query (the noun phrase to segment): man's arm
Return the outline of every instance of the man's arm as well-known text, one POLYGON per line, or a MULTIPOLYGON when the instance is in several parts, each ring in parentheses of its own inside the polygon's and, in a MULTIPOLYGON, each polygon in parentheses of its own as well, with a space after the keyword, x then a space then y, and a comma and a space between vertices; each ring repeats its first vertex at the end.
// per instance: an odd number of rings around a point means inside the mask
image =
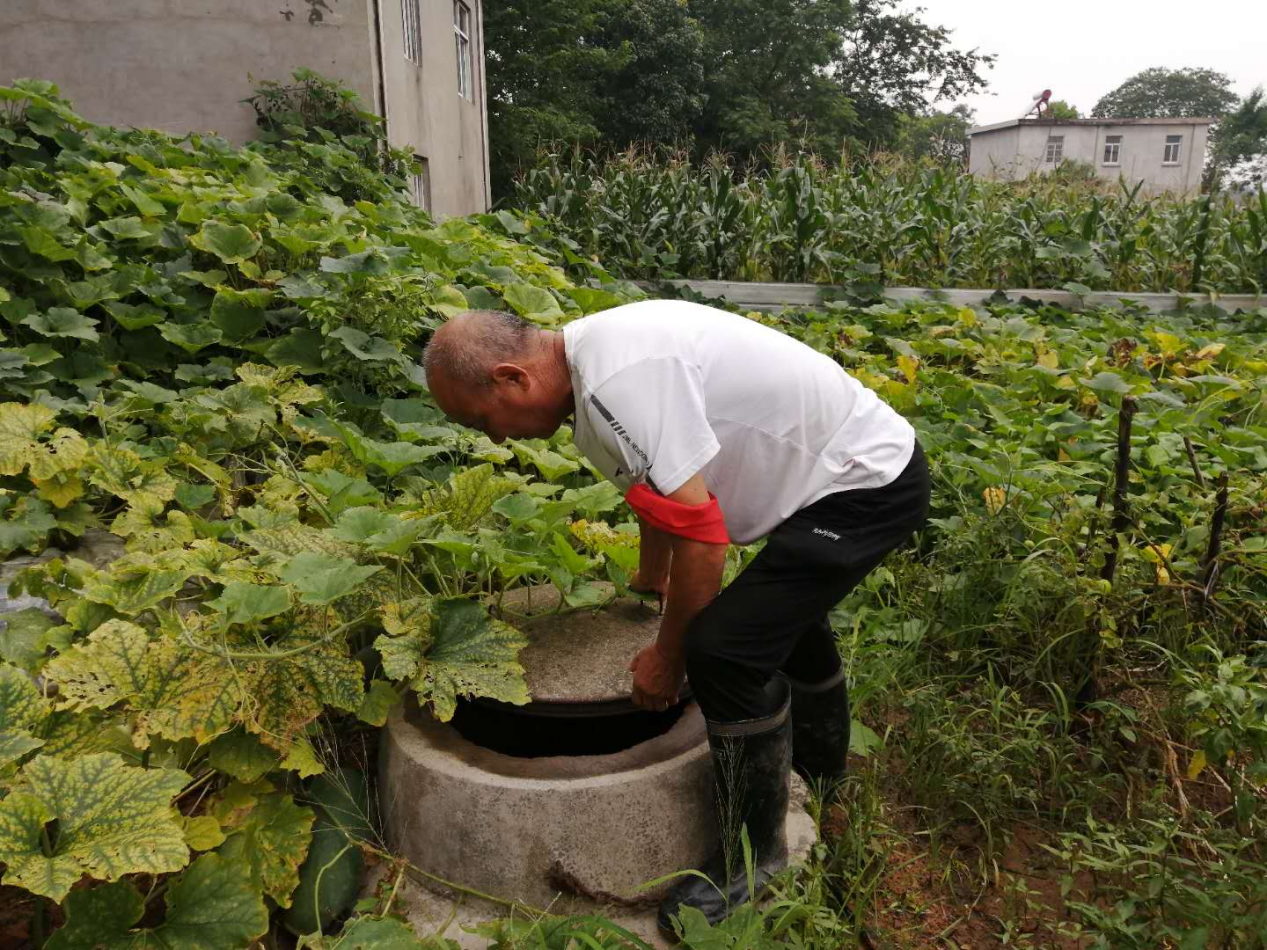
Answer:
MULTIPOLYGON (((671 553, 667 602, 657 641, 636 656, 628 668, 634 673, 633 702, 651 709, 662 710, 675 703, 685 675, 685 638, 691 623, 719 592, 728 545, 698 541, 659 532, 669 542, 671 553)), ((702 505, 709 503, 709 496, 701 475, 696 474, 667 498, 685 505, 702 505)))
POLYGON ((639 555, 639 566, 635 576, 630 583, 631 589, 641 593, 655 592, 663 596, 668 590, 672 557, 672 536, 652 525, 639 515, 640 538, 639 555))

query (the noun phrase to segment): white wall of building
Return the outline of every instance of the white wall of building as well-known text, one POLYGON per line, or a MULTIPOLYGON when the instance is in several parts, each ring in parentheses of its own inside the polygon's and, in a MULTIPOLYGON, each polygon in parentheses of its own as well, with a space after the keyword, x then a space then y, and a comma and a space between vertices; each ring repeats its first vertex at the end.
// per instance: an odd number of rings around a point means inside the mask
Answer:
POLYGON ((288 81, 296 68, 305 67, 341 80, 358 93, 368 110, 386 115, 389 141, 427 158, 431 211, 443 216, 482 212, 489 204, 481 0, 464 0, 473 17, 470 96, 459 100, 452 0, 419 0, 421 53, 416 64, 405 58, 402 0, 47 0, 0 0, 0 86, 19 78, 51 79, 84 117, 101 124, 158 128, 172 133, 215 132, 239 144, 256 136, 255 111, 244 102, 258 80, 288 81))
POLYGON ((481 0, 462 0, 472 16, 470 86, 465 97, 459 95, 458 58, 454 26, 454 0, 416 0, 420 21, 422 49, 418 62, 406 58, 404 0, 377 0, 381 14, 387 125, 392 145, 411 146, 417 155, 426 160, 430 211, 440 216, 460 215, 487 209, 490 202, 481 0))
POLYGON ((1061 138, 1061 161, 1075 160, 1092 166, 1099 177, 1115 181, 1123 178, 1130 187, 1143 180, 1145 191, 1155 194, 1167 191, 1178 194, 1196 193, 1200 187, 1210 123, 1206 120, 1135 119, 1112 122, 1101 120, 1051 120, 1011 122, 972 131, 969 171, 975 175, 1006 180, 1020 179, 1033 172, 1050 170, 1055 166, 1048 161, 1048 145, 1054 138, 1061 138), (1178 163, 1165 162, 1168 136, 1181 136, 1178 163), (1106 162, 1105 145, 1109 136, 1120 136, 1117 163, 1106 162))

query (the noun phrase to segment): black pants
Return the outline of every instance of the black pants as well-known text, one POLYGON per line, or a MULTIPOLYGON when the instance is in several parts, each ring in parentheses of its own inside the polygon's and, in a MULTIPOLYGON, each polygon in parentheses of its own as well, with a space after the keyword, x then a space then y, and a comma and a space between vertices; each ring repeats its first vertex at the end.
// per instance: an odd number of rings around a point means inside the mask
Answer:
POLYGON ((917 443, 910 463, 896 480, 883 488, 836 492, 797 512, 774 530, 764 548, 736 580, 699 614, 688 631, 685 646, 687 676, 705 717, 713 722, 735 722, 769 715, 764 687, 777 670, 800 682, 819 683, 837 673, 841 663, 827 613, 893 550, 924 524, 929 505, 930 477, 924 453, 917 443))

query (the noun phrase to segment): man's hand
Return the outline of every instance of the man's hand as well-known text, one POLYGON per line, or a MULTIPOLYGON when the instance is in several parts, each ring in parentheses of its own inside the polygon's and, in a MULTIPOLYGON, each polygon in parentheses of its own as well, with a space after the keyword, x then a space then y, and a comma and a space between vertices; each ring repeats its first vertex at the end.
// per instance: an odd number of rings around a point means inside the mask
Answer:
POLYGON ((640 569, 634 573, 629 582, 629 589, 638 594, 653 594, 657 596, 659 614, 663 615, 665 598, 668 592, 669 580, 668 576, 660 577, 646 578, 640 569))
POLYGON ((629 589, 637 593, 655 593, 663 597, 668 593, 669 579, 667 575, 659 577, 645 576, 640 569, 632 575, 629 581, 629 589))
POLYGON ((675 661, 665 656, 656 644, 652 644, 641 651, 629 664, 628 669, 634 674, 632 696, 634 704, 652 711, 663 711, 677 702, 685 674, 683 662, 679 659, 675 661))

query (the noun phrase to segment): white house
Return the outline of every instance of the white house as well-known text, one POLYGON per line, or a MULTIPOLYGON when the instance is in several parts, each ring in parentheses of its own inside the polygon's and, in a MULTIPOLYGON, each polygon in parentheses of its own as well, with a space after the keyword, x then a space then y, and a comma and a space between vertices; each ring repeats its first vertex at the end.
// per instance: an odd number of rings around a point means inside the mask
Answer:
POLYGON ((970 170, 973 175, 1006 180, 1023 178, 1032 172, 1050 170, 1065 161, 1074 160, 1093 166, 1099 177, 1117 181, 1120 177, 1132 187, 1142 180, 1146 193, 1191 194, 1200 189, 1210 123, 1210 118, 1179 118, 1045 119, 1018 119, 975 128, 970 132, 970 170))
POLYGON ((188 0, 0 0, 0 86, 22 77, 52 80, 85 118, 103 124, 157 128, 175 133, 214 131, 238 143, 256 135, 255 111, 242 100, 252 95, 252 78, 287 81, 298 66, 341 80, 358 93, 365 109, 385 117, 389 142, 414 149, 423 171, 413 183, 415 201, 441 217, 485 211, 489 204, 487 125, 483 39, 483 0, 217 0, 213 3, 188 0))

